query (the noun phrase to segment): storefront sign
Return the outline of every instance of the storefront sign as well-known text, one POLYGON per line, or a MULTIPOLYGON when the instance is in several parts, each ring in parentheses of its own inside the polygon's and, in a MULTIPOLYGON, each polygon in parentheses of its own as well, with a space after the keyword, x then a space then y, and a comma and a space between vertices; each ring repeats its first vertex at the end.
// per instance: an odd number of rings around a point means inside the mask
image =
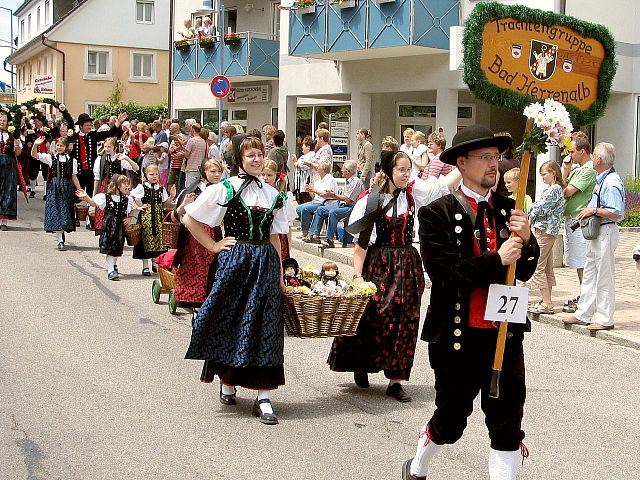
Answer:
POLYGON ((16 94, 14 93, 0 93, 0 104, 16 104, 16 94))
POLYGON ((41 75, 34 76, 34 93, 45 94, 54 94, 54 77, 49 75, 45 76, 41 75))
POLYGON ((270 85, 257 85, 259 86, 236 87, 231 88, 227 100, 228 103, 265 103, 270 102, 270 85))
POLYGON ((337 137, 348 138, 349 134, 349 121, 330 121, 330 133, 332 138, 337 137))
POLYGON ((587 23, 564 15, 526 8, 520 5, 510 6, 493 3, 483 3, 476 6, 465 29, 464 39, 465 51, 465 80, 475 95, 492 104, 520 111, 530 102, 550 98, 565 104, 577 124, 589 123, 603 114, 609 94, 612 79, 615 74, 614 42, 606 27, 587 23))

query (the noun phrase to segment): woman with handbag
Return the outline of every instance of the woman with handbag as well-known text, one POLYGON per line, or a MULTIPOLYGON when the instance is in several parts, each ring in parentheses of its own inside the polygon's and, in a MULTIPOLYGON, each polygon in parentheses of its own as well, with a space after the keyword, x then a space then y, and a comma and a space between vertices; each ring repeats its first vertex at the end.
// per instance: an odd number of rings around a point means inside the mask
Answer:
POLYGON ((533 204, 528 212, 535 236, 540 248, 540 255, 535 272, 530 282, 531 288, 537 288, 541 291, 542 300, 529 306, 529 312, 540 314, 554 314, 554 309, 552 303, 552 288, 555 284, 555 279, 553 267, 553 246, 562 222, 565 202, 563 192, 565 185, 559 165, 554 161, 548 161, 540 166, 540 174, 546 187, 543 191, 541 197, 533 204))

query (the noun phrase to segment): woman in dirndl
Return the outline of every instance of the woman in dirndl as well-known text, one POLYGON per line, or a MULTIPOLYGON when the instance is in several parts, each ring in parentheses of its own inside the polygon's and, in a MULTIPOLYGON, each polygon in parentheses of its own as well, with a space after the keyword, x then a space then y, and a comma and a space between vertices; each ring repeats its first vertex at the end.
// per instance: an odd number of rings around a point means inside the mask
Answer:
MULTIPOLYGON (((133 249, 133 258, 143 260, 142 276, 151 276, 150 261, 166 251, 162 235, 162 227, 164 215, 164 206, 172 203, 175 193, 174 187, 170 197, 164 187, 158 184, 159 172, 157 165, 148 165, 144 170, 144 182, 138 185, 131 193, 135 205, 143 208, 139 215, 139 221, 142 227, 141 240, 133 249)), ((155 264, 152 271, 157 271, 155 264)))
POLYGON ((49 180, 47 186, 47 195, 45 206, 44 231, 51 233, 57 233, 57 247, 59 251, 66 251, 65 234, 76 230, 75 210, 75 192, 81 188, 76 175, 78 170, 77 160, 68 156, 68 139, 60 137, 56 142, 56 154, 38 153, 39 146, 46 142, 45 137, 39 137, 34 142, 31 153, 32 157, 47 165, 49 169, 49 180))
POLYGON ((401 384, 410 377, 418 335, 421 297, 425 286, 422 264, 418 251, 412 246, 414 216, 417 209, 446 194, 461 181, 457 169, 446 177, 423 179, 417 178, 409 184, 412 169, 411 158, 405 152, 382 152, 381 171, 376 177, 377 183, 356 203, 349 219, 349 231, 358 235, 353 261, 355 282, 370 281, 377 285, 378 291, 369 302, 360 321, 356 337, 335 337, 328 359, 331 370, 341 372, 354 372, 355 383, 362 388, 369 388, 368 373, 382 372, 390 380, 385 394, 401 402, 410 402, 411 398, 401 384))
POLYGON ((223 405, 236 405, 237 385, 258 391, 252 412, 262 423, 271 425, 279 423, 271 403, 271 391, 284 384, 284 327, 280 312, 282 277, 279 234, 287 234, 289 227, 287 217, 283 208, 287 196, 258 179, 264 164, 264 148, 260 140, 254 137, 246 137, 240 142, 237 155, 239 175, 210 186, 191 204, 187 206, 183 222, 198 241, 209 250, 217 254, 217 268, 211 290, 194 321, 190 345, 186 354, 186 359, 205 360, 201 380, 206 383, 213 381, 215 374, 221 379, 220 400, 223 405), (225 238, 216 243, 207 233, 200 223, 214 227, 223 225, 225 238))
POLYGON ((8 127, 9 116, 5 111, 0 111, 0 230, 4 231, 8 230, 7 220, 17 220, 17 187, 19 179, 19 175, 17 159, 21 152, 22 146, 21 141, 13 136, 13 132, 8 130, 14 130, 14 126, 8 127))
MULTIPOLYGON (((105 193, 114 175, 119 175, 123 174, 127 171, 137 172, 140 167, 126 155, 116 152, 117 146, 117 141, 116 137, 110 137, 105 140, 103 145, 104 151, 102 155, 95 160, 93 169, 94 177, 94 187, 93 189, 94 195, 98 193, 105 193)), ((95 234, 99 236, 102 226, 103 218, 105 214, 104 210, 98 209, 95 213, 95 234)))
MULTIPOLYGON (((202 246, 184 226, 180 231, 177 250, 173 264, 176 269, 175 291, 174 295, 178 305, 182 307, 193 308, 193 317, 197 316, 197 310, 205 300, 209 292, 210 283, 209 279, 211 266, 215 260, 215 253, 202 246)), ((177 206, 172 214, 172 221, 179 224, 185 213, 185 207, 197 199, 205 190, 208 186, 219 183, 223 170, 222 164, 216 159, 205 159, 200 167, 201 181, 194 184, 181 192, 176 201, 177 206)), ((207 233, 215 241, 222 240, 222 231, 219 226, 211 227, 205 224, 201 224, 207 233)))

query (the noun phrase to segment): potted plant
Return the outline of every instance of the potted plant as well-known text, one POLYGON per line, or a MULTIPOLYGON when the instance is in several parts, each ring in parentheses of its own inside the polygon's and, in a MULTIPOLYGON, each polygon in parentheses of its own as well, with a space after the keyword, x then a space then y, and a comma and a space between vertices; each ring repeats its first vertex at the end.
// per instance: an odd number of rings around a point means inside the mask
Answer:
POLYGON ((310 14, 315 13, 315 0, 297 0, 295 3, 297 13, 302 14, 310 14))
POLYGON ((190 40, 184 38, 182 39, 176 40, 173 42, 174 46, 175 49, 181 51, 188 51, 190 47, 191 43, 190 40))
POLYGON ((224 42, 226 45, 233 46, 238 46, 240 42, 240 37, 237 33, 233 32, 229 32, 231 33, 226 33, 224 36, 224 42))
POLYGON ((205 48, 213 48, 213 47, 215 40, 213 36, 209 35, 200 35, 198 38, 198 42, 200 46, 200 47, 205 48))

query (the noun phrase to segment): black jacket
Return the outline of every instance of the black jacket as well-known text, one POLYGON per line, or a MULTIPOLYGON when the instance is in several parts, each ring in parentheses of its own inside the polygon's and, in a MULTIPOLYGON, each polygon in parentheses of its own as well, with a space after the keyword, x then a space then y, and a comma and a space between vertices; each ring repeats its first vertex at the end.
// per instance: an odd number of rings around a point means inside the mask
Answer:
MULTIPOLYGON (((91 172, 93 169, 94 162, 98 155, 97 150, 98 143, 110 137, 117 137, 119 140, 123 132, 121 128, 114 126, 109 130, 100 132, 93 130, 85 135, 87 146, 87 158, 88 168, 91 172)), ((80 152, 80 142, 79 135, 75 134, 73 138, 73 148, 71 156, 77 159, 78 163, 78 169, 83 170, 80 152)))
MULTIPOLYGON (((471 220, 454 195, 449 194, 419 209, 421 255, 425 268, 432 282, 430 305, 428 309, 421 339, 430 342, 449 342, 454 350, 460 350, 464 345, 468 323, 471 292, 474 288, 505 283, 507 267, 503 266, 497 252, 491 252, 476 256, 474 250, 474 227, 471 220)), ((514 200, 493 193, 493 210, 498 250, 506 239, 508 230, 508 221, 511 209, 515 207, 514 200)), ((536 240, 532 233, 530 242, 523 249, 521 258, 517 261, 516 278, 522 281, 528 280, 533 274, 536 268, 539 255, 539 248, 536 240)), ((509 332, 522 332, 530 328, 528 321, 526 326, 521 324, 509 324, 509 332)))

